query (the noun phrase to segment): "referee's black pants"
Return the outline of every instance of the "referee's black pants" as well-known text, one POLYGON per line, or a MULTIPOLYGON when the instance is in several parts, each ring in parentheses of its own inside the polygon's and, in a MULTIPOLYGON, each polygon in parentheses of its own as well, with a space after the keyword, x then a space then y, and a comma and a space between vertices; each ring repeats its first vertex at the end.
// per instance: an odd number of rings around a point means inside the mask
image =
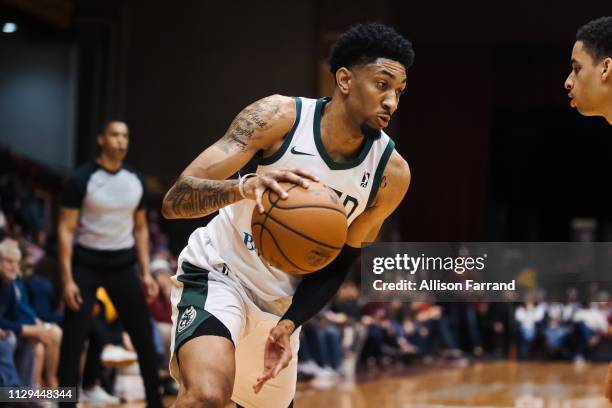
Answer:
POLYGON ((73 277, 81 292, 83 303, 77 312, 66 308, 64 320, 58 376, 61 387, 80 387, 80 363, 85 341, 89 336, 92 320, 92 309, 95 301, 97 288, 101 286, 105 288, 115 307, 124 328, 130 336, 137 353, 140 370, 145 385, 147 406, 155 408, 163 407, 159 392, 159 380, 156 354, 152 338, 152 330, 149 313, 134 264, 116 266, 110 269, 103 261, 100 266, 94 266, 90 263, 85 263, 74 260, 73 265, 73 277))

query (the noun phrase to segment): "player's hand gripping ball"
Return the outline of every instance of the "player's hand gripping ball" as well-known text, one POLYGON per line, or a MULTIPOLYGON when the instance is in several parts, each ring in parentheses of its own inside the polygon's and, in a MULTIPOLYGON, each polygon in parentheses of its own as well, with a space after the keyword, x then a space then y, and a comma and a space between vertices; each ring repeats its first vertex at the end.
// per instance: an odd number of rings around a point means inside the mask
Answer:
POLYGON ((263 194, 262 201, 265 211, 261 214, 255 206, 251 223, 254 242, 261 257, 270 264, 290 274, 301 275, 317 271, 327 265, 338 255, 346 240, 348 227, 344 207, 335 191, 320 182, 309 181, 309 189, 287 182, 278 183, 288 194, 287 198, 283 199, 273 191, 269 189, 263 194))

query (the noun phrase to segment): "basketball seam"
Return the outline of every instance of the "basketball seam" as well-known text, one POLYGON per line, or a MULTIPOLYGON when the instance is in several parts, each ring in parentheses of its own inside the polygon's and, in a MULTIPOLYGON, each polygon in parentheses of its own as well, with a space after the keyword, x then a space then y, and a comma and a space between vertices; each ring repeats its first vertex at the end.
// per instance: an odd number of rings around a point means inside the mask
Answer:
MULTIPOLYGON (((271 206, 267 212, 266 211, 266 215, 264 218, 263 223, 264 225, 272 211, 276 206, 277 202, 281 200, 282 198, 281 196, 277 194, 278 198, 274 201, 272 201, 271 196, 272 190, 268 188, 268 200, 271 204, 271 206)), ((287 188, 287 193, 288 193, 293 189, 299 185, 295 184, 288 189, 287 188)))
POLYGON ((296 209, 309 208, 322 208, 338 212, 345 216, 347 216, 345 212, 339 209, 331 207, 320 205, 307 205, 305 206, 293 206, 289 207, 281 206, 275 206, 275 208, 286 210, 296 209))
MULTIPOLYGON (((266 216, 263 221, 264 225, 273 208, 277 208, 276 207, 277 202, 281 200, 282 198, 281 196, 277 194, 278 198, 274 201, 272 201, 271 196, 272 190, 268 188, 268 199, 271 204, 271 205, 270 209, 266 212, 266 216)), ((295 184, 288 189, 287 188, 287 193, 289 193, 293 188, 298 187, 298 186, 299 185, 295 184)), ((282 207, 277 207, 280 208, 282 207)))
MULTIPOLYGON (((268 200, 272 205, 269 209, 265 214, 265 216, 261 224, 262 228, 259 235, 259 242, 262 243, 263 229, 265 227, 265 223, 270 215, 271 211, 275 207, 277 202, 282 198, 279 194, 277 199, 273 202, 271 198, 271 196, 272 190, 268 188, 268 200)), ((263 248, 258 248, 258 251, 261 256, 265 257, 264 253, 263 248)), ((294 185, 287 190, 287 192, 292 190, 294 188, 298 185, 294 185)), ((253 224, 255 225, 259 224, 258 222, 257 224, 253 224)))
POLYGON ((342 249, 342 247, 338 247, 321 242, 310 237, 286 225, 277 219, 270 215, 269 218, 276 222, 278 224, 292 232, 302 237, 320 245, 333 249, 338 249, 336 250, 342 249))
POLYGON ((312 271, 301 268, 292 262, 292 260, 284 253, 282 249, 277 242, 276 238, 274 236, 270 230, 261 223, 257 223, 254 225, 261 225, 262 231, 266 230, 269 234, 278 250, 283 257, 293 266, 297 269, 304 272, 312 272, 312 271))

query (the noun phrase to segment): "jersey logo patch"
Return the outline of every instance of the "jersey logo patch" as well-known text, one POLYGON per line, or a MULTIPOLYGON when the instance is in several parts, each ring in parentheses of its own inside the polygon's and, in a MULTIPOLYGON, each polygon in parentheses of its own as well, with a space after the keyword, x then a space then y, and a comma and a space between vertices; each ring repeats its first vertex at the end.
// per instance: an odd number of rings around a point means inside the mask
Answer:
POLYGON ((361 187, 366 188, 368 184, 370 177, 370 172, 364 172, 361 183, 361 187))
POLYGON ((193 306, 189 306, 183 313, 179 322, 178 327, 178 333, 181 333, 193 323, 195 319, 197 314, 196 310, 193 306))
POLYGON ((246 232, 244 232, 244 237, 243 241, 245 245, 249 251, 254 251, 257 249, 256 248, 254 244, 254 240, 252 235, 246 232))
POLYGON ((295 150, 295 146, 293 147, 292 147, 290 151, 292 154, 299 155, 303 155, 314 156, 314 154, 312 154, 295 150))

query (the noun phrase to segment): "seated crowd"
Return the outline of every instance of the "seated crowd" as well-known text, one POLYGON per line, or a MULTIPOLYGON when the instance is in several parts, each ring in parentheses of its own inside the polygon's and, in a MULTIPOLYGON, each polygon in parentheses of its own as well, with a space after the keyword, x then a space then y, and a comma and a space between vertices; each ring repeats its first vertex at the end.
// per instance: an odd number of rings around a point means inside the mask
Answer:
MULTIPOLYGON (((612 357, 612 304, 603 293, 600 301, 587 304, 570 299, 564 303, 548 303, 543 300, 521 303, 442 303, 410 302, 364 303, 360 301, 358 279, 348 279, 340 288, 334 300, 313 319, 303 326, 299 356, 299 376, 314 387, 326 388, 392 365, 400 365, 405 368, 468 362, 473 359, 514 358, 563 359, 581 363, 586 359, 609 361, 612 357)), ((53 237, 52 196, 13 173, 7 172, 0 177, 0 386, 56 387, 63 308, 61 280, 53 237)), ((105 291, 100 287, 93 312, 95 319, 82 360, 83 377, 81 399, 91 403, 117 403, 121 400, 142 399, 145 393, 138 371, 137 357, 129 337, 123 330, 113 305, 105 291)), ((175 394, 177 389, 168 372, 171 324, 170 290, 177 260, 168 250, 168 239, 156 224, 157 215, 154 211, 149 217, 151 236, 151 271, 160 290, 158 295, 149 305, 160 373, 165 394, 175 394)))

